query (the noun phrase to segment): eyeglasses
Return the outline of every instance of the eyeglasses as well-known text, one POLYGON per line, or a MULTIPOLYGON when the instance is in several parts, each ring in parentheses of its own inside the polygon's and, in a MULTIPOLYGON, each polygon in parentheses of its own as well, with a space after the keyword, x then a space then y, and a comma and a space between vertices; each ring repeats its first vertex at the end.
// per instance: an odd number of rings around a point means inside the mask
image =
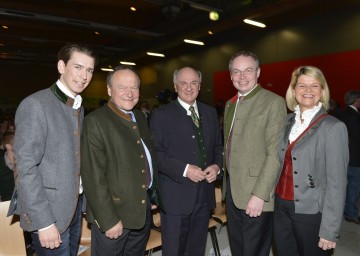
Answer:
POLYGON ((231 71, 231 75, 234 76, 238 76, 242 74, 247 76, 250 75, 251 75, 258 69, 248 68, 244 70, 241 70, 235 69, 231 71))

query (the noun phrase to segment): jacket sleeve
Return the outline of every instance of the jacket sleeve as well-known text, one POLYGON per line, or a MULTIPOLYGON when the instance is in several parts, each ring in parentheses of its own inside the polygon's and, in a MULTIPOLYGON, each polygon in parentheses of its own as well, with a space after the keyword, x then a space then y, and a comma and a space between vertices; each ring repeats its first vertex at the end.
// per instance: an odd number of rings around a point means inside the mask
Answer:
POLYGON ((84 119, 83 130, 81 138, 81 175, 85 194, 87 199, 87 203, 95 219, 96 223, 101 230, 105 232, 117 224, 121 220, 118 214, 110 192, 108 186, 106 175, 107 166, 105 152, 106 154, 105 143, 102 138, 102 134, 97 120, 89 117, 84 119))
POLYGON ((55 187, 51 187, 45 188, 42 174, 38 167, 40 164, 44 155, 48 129, 47 130, 46 116, 44 112, 44 108, 37 100, 30 97, 24 100, 18 107, 15 119, 16 129, 14 141, 14 149, 17 161, 18 177, 18 201, 22 216, 26 219, 25 221, 30 225, 22 227, 28 231, 32 231, 47 227, 55 222, 55 218, 50 206, 47 195, 45 190, 55 190, 55 187))
POLYGON ((159 173, 167 176, 174 181, 178 183, 184 182, 183 172, 184 172, 187 164, 173 156, 168 154, 168 150, 166 147, 166 138, 164 138, 165 132, 162 130, 166 129, 166 122, 171 120, 164 120, 164 114, 159 112, 155 110, 151 116, 150 123, 150 127, 154 141, 154 149, 155 149, 158 166, 159 173))
POLYGON ((257 179, 256 183, 253 189, 252 194, 262 199, 267 202, 270 201, 270 196, 274 188, 280 172, 280 163, 278 155, 278 146, 281 132, 283 132, 284 126, 284 121, 286 117, 286 109, 284 100, 278 96, 272 103, 269 107, 266 126, 265 131, 265 148, 266 156, 259 175, 257 179))
POLYGON ((349 158, 348 143, 348 139, 346 127, 343 122, 338 122, 329 128, 325 133, 326 139, 325 151, 326 163, 325 169, 326 173, 326 187, 324 203, 322 210, 322 217, 319 235, 320 237, 330 241, 338 241, 345 202, 347 178, 347 169, 349 158))

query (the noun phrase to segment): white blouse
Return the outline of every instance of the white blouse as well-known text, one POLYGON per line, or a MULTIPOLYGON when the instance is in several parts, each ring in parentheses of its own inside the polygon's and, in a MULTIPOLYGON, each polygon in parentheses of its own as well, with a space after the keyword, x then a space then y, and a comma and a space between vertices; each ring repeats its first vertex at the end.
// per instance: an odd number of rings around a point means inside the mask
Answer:
POLYGON ((298 138, 301 133, 308 127, 311 121, 316 114, 321 108, 323 103, 319 102, 318 105, 311 109, 307 110, 305 110, 301 115, 299 105, 296 106, 294 111, 295 115, 295 123, 292 128, 289 137, 290 144, 291 143, 298 138))

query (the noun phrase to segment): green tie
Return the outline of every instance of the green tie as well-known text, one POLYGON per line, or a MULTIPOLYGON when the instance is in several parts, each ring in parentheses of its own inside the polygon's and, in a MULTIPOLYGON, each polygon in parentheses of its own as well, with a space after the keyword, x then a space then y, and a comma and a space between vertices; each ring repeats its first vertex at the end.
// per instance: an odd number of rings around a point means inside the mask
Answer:
POLYGON ((191 117, 193 121, 197 128, 198 126, 199 128, 200 121, 198 116, 197 115, 193 106, 190 106, 189 109, 191 113, 191 117))

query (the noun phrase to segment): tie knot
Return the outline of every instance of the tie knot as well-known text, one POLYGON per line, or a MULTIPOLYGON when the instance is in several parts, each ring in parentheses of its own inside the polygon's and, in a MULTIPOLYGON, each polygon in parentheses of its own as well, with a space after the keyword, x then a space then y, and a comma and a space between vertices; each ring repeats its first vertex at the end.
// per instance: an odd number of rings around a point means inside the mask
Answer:
POLYGON ((194 106, 190 106, 189 109, 192 113, 196 111, 195 110, 194 106))

